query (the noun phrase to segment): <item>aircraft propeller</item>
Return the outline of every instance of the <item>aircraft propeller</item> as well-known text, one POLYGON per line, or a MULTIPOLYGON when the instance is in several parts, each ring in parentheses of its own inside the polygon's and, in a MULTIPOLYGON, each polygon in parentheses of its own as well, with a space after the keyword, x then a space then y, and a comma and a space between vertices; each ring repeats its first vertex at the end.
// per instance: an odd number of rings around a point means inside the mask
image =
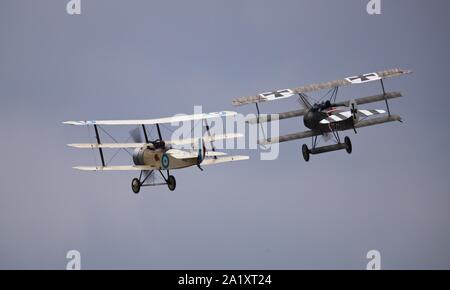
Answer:
POLYGON ((135 143, 143 143, 143 140, 141 131, 142 130, 138 127, 129 132, 132 139, 135 143))

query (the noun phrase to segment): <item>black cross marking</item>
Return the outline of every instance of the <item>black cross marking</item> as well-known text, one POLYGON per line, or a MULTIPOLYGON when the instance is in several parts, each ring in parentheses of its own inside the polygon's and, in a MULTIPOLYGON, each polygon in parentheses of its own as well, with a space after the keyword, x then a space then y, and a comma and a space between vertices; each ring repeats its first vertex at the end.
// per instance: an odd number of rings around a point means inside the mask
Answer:
POLYGON ((284 97, 286 94, 290 94, 291 92, 290 90, 286 89, 282 90, 281 90, 268 93, 262 94, 266 97, 268 97, 272 95, 274 96, 274 98, 284 97))
POLYGON ((373 77, 377 76, 373 73, 369 73, 371 74, 366 74, 362 75, 349 78, 352 82, 353 81, 360 79, 361 82, 369 81, 372 80, 368 77, 373 77))

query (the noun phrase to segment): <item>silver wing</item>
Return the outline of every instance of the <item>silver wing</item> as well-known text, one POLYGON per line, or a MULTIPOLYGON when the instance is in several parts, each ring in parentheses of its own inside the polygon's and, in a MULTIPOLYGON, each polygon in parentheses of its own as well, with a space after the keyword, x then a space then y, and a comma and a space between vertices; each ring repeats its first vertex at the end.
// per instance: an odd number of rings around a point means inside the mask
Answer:
MULTIPOLYGON (((290 118, 299 117, 304 115, 307 110, 303 109, 291 111, 275 114, 262 114, 258 117, 252 118, 247 119, 246 122, 253 124, 268 122, 290 118)), ((370 96, 358 98, 354 100, 356 105, 360 105, 382 101, 402 97, 402 94, 398 92, 389 92, 384 95, 382 94, 370 96)), ((335 103, 336 106, 349 106, 352 100, 346 100, 348 101, 343 101, 335 103)))
MULTIPOLYGON (((274 138, 262 139, 258 141, 258 144, 263 145, 267 145, 295 140, 300 139, 316 136, 322 135, 322 131, 315 131, 312 130, 308 131, 279 136, 274 138)), ((401 121, 401 117, 397 115, 389 115, 391 116, 386 116, 369 119, 357 122, 355 125, 355 129, 359 128, 381 124, 389 122, 397 121, 401 121)))
POLYGON ((357 76, 348 77, 344 79, 308 85, 296 88, 279 90, 271 92, 259 94, 255 96, 243 97, 236 98, 231 101, 234 106, 239 106, 249 104, 288 98, 301 93, 306 93, 326 89, 332 89, 332 88, 365 83, 388 78, 395 77, 411 73, 413 71, 396 68, 393 69, 365 74, 357 76))

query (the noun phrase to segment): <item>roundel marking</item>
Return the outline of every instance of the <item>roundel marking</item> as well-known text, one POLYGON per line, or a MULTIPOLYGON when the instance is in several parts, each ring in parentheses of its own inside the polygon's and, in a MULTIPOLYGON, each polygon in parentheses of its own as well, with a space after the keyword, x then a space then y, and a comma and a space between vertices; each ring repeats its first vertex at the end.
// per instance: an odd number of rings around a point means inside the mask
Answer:
POLYGON ((162 156, 161 161, 161 166, 163 169, 167 169, 169 166, 169 157, 165 152, 162 156))

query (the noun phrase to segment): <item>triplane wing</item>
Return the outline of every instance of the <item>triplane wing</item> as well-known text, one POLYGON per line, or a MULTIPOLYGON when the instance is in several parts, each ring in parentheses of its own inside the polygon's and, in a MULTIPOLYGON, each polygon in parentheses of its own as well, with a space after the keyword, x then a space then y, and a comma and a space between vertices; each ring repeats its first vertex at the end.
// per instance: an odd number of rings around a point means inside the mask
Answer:
MULTIPOLYGON (((308 130, 303 132, 294 133, 266 139, 262 139, 258 141, 258 144, 263 145, 268 145, 290 141, 294 140, 303 139, 311 137, 319 136, 323 134, 323 132, 319 131, 308 130)), ((374 118, 361 121, 354 125, 356 130, 357 129, 369 126, 377 125, 385 123, 397 121, 401 121, 401 117, 397 115, 390 115, 392 116, 387 116, 374 118)))
POLYGON ((327 89, 365 83, 384 79, 403 75, 411 73, 412 71, 396 68, 393 69, 365 74, 344 78, 344 79, 308 85, 291 89, 285 89, 259 94, 255 96, 243 97, 235 98, 232 102, 233 106, 238 106, 255 103, 278 100, 288 98, 303 93, 305 93, 327 89))
MULTIPOLYGON (((291 118, 300 117, 304 115, 307 110, 305 109, 296 110, 274 114, 262 114, 258 116, 260 117, 249 118, 245 121, 251 124, 263 123, 264 122, 269 122, 277 120, 281 120, 291 118)), ((385 94, 381 94, 364 97, 354 99, 355 105, 361 105, 383 101, 398 98, 403 96, 400 92, 388 92, 385 94)), ((351 100, 335 102, 335 106, 344 106, 349 107, 351 100)))

